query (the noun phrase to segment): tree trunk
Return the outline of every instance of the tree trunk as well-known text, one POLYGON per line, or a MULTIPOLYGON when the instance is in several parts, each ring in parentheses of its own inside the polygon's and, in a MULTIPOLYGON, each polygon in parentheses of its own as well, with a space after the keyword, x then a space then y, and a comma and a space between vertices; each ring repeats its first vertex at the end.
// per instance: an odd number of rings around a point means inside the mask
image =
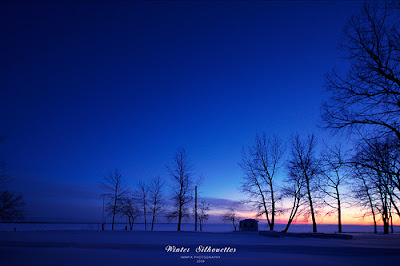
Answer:
POLYGON ((293 206, 291 212, 289 216, 288 222, 285 229, 281 232, 287 232, 289 228, 289 227, 291 224, 296 215, 298 209, 298 207, 299 209, 300 199, 296 197, 294 199, 293 206))
POLYGON ((182 213, 182 205, 180 201, 179 206, 178 221, 178 226, 177 231, 181 231, 181 227, 182 213))
POLYGON ((145 231, 147 231, 147 220, 146 216, 147 218, 146 211, 146 201, 144 197, 143 208, 144 206, 144 219, 145 227, 145 231))
POLYGON ((337 199, 338 207, 338 232, 341 233, 342 233, 342 229, 341 216, 341 207, 340 196, 339 191, 337 186, 336 188, 337 199))
POLYGON ((381 183, 380 181, 378 186, 382 207, 382 212, 381 212, 383 224, 384 234, 389 234, 389 215, 388 210, 387 197, 386 190, 383 190, 381 187, 381 183))
POLYGON ((374 232, 376 235, 377 231, 377 224, 375 214, 374 208, 371 196, 370 197, 369 189, 366 183, 364 178, 362 178, 363 183, 366 190, 366 192, 368 199, 371 210, 372 216, 373 216, 374 228, 374 232))
POLYGON ((115 195, 114 202, 113 212, 112 223, 112 230, 114 230, 114 225, 116 210, 117 199, 115 195))
POLYGON ((280 231, 283 232, 287 232, 292 222, 292 219, 289 219, 287 224, 284 230, 280 231))
POLYGON ((151 231, 153 231, 155 220, 155 212, 153 212, 152 221, 151 227, 151 231))
POLYGON ((115 212, 113 213, 112 224, 112 230, 114 230, 114 222, 115 212))
POLYGON ((311 217, 312 215, 313 228, 313 232, 316 233, 317 231, 317 226, 315 216, 313 204, 312 199, 310 188, 309 181, 308 177, 306 177, 307 191, 310 207, 311 217))
POLYGON ((400 217, 400 211, 396 205, 393 199, 393 197, 392 193, 389 194, 390 198, 391 206, 392 206, 394 207, 396 211, 398 216, 400 217))
POLYGON ((384 234, 389 234, 389 217, 387 206, 384 205, 382 216, 383 224, 384 234))
POLYGON ((377 224, 374 212, 373 214, 373 218, 374 226, 374 233, 377 234, 377 224))
POLYGON ((338 217, 338 232, 341 233, 342 233, 342 228, 341 219, 341 215, 340 202, 339 202, 338 217))
POLYGON ((133 228, 133 222, 131 218, 132 217, 127 218, 129 219, 130 230, 134 229, 133 228))
POLYGON ((273 231, 274 229, 274 224, 275 212, 275 208, 274 191, 273 190, 272 179, 270 183, 271 195, 272 207, 271 214, 271 218, 270 231, 273 231))
POLYGON ((257 180, 256 184, 258 188, 260 194, 262 198, 263 207, 264 209, 267 221, 268 224, 271 229, 271 222, 270 222, 268 210, 266 204, 266 200, 260 185, 257 180))
POLYGON ((385 219, 382 221, 384 222, 383 226, 384 230, 384 234, 389 234, 389 224, 387 220, 385 219))
POLYGON ((197 186, 195 186, 195 231, 197 231, 197 186))
POLYGON ((394 233, 393 220, 392 213, 390 216, 391 231, 391 233, 394 233))

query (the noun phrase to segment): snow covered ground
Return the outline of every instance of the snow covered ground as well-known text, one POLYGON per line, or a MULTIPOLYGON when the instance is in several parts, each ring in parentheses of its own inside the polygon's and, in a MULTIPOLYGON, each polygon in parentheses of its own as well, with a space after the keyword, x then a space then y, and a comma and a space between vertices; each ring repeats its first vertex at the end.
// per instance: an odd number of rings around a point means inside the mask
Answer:
POLYGON ((0 232, 0 247, 1 265, 181 265, 193 265, 197 264, 214 265, 338 265, 397 265, 400 260, 400 234, 376 235, 369 233, 352 233, 353 240, 285 237, 279 238, 266 237, 250 232, 195 232, 185 231, 181 232, 167 231, 123 231, 73 230, 51 231, 6 231, 0 232), (166 252, 168 246, 187 251, 188 252, 166 252), (195 252, 200 246, 204 248, 203 252, 195 252))

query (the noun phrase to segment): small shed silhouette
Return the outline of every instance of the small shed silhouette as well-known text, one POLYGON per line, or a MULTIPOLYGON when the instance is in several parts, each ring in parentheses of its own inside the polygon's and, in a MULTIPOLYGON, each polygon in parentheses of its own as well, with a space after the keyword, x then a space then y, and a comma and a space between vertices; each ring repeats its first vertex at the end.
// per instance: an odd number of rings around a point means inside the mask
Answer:
POLYGON ((258 231, 258 221, 254 219, 247 219, 240 221, 239 231, 258 231))

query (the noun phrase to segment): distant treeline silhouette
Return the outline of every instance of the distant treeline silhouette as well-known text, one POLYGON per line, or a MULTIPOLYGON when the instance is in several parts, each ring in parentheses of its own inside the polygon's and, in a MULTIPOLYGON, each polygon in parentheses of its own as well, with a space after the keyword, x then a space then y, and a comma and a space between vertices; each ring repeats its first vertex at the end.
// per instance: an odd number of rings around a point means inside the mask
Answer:
MULTIPOLYGON (((151 221, 151 230, 154 231, 154 225, 160 217, 162 215, 170 221, 177 220, 177 230, 180 231, 183 219, 187 219, 190 217, 189 204, 194 200, 193 192, 195 187, 201 183, 201 178, 194 180, 194 166, 190 161, 184 148, 179 148, 172 158, 171 164, 166 167, 170 176, 169 189, 170 187, 170 198, 167 197, 165 188, 166 184, 164 180, 159 176, 149 179, 147 183, 143 182, 139 182, 136 187, 132 189, 127 186, 126 178, 122 175, 118 169, 103 178, 100 182, 100 186, 103 192, 102 196, 105 201, 103 211, 112 217, 112 230, 114 230, 114 225, 116 216, 127 217, 131 231, 135 221, 139 216, 143 216, 146 231, 149 217, 151 221)), ((201 231, 202 226, 208 219, 209 204, 203 199, 197 207, 197 200, 193 209, 195 226, 197 231, 197 221, 201 231)), ((105 220, 103 214, 103 225, 105 220)))

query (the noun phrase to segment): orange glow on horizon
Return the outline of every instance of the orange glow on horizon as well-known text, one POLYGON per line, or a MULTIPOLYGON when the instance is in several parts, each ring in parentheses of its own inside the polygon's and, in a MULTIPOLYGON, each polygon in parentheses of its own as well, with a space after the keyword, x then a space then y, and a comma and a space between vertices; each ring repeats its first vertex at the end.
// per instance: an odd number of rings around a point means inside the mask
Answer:
MULTIPOLYGON (((347 209, 342 212, 342 225, 374 225, 373 221, 372 216, 369 216, 362 218, 362 210, 355 208, 347 209)), ((337 224, 338 222, 336 214, 329 216, 322 214, 317 216, 317 224, 337 224)), ((267 223, 265 216, 261 217, 256 217, 256 212, 252 211, 237 211, 236 213, 238 217, 243 218, 251 218, 259 220, 262 223, 267 223)), ((312 224, 311 219, 304 219, 304 217, 300 215, 291 224, 312 224)), ((286 213, 275 218, 275 223, 280 224, 286 224, 288 220, 288 215, 286 213)), ((400 221, 399 217, 395 214, 393 214, 393 226, 400 226, 400 221)), ((209 211, 211 215, 221 216, 226 212, 222 210, 209 211)), ((378 226, 383 224, 380 217, 376 216, 378 226)))

